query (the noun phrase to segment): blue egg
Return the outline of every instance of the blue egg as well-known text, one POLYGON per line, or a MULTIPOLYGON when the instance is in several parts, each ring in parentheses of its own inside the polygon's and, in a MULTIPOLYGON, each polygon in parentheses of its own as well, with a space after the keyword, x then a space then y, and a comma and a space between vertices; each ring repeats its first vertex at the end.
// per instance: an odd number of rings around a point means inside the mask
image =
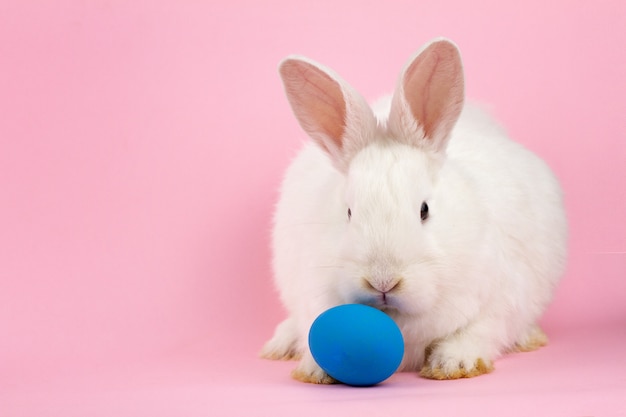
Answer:
POLYGON ((390 377, 398 369, 404 354, 404 342, 400 330, 392 318, 383 312, 372 307, 359 304, 348 304, 334 307, 320 314, 312 325, 309 334, 309 346, 313 356, 318 365, 332 377, 337 380, 348 385, 357 386, 370 386, 381 382, 390 377))

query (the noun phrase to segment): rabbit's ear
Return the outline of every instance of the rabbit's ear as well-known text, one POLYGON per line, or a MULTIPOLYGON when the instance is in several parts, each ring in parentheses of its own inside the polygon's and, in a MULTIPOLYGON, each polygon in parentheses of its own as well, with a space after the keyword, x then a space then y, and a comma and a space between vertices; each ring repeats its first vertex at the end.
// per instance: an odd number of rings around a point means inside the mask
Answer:
POLYGON ((318 145, 329 154, 337 168, 345 172, 352 156, 369 142, 376 128, 376 121, 371 109, 362 97, 331 71, 309 60, 299 57, 290 57, 282 62, 279 69, 288 99, 295 115, 301 126, 318 145))
POLYGON ((393 97, 389 120, 389 129, 402 141, 427 149, 438 151, 445 150, 450 133, 462 110, 464 99, 464 85, 463 72, 461 60, 457 47, 449 41, 441 39, 433 42, 428 45, 415 57, 409 63, 403 72, 393 97))

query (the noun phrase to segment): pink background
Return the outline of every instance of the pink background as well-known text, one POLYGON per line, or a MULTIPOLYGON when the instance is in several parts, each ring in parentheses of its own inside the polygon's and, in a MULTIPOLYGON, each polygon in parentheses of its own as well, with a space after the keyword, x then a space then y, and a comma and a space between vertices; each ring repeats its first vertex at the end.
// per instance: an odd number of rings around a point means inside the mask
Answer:
POLYGON ((377 2, 328 0, 302 1, 36 1, 0 2, 0 416, 281 415, 351 412, 398 415, 463 413, 481 415, 487 409, 522 415, 624 415, 626 348, 626 126, 624 112, 626 108, 626 7, 624 1, 399 1, 377 2), (511 355, 497 362, 494 374, 472 380, 439 383, 399 374, 376 389, 299 385, 287 377, 293 364, 261 361, 254 357, 284 314, 271 284, 268 242, 272 207, 283 170, 304 138, 286 103, 276 69, 279 61, 290 53, 301 53, 331 66, 371 100, 391 90, 406 59, 430 38, 443 35, 454 40, 463 52, 468 96, 490 104, 514 137, 548 160, 563 183, 571 229, 569 268, 544 323, 553 343, 533 354, 511 355))

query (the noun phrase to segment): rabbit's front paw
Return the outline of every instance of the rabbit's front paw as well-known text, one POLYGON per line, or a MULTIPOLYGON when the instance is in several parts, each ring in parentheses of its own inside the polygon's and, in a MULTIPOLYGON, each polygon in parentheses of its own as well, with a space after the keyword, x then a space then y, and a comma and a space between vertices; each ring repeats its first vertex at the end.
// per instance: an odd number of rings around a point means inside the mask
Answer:
POLYGON ((533 351, 540 348, 548 343, 548 338, 538 325, 533 325, 519 338, 515 344, 511 349, 511 351, 528 352, 533 351))
POLYGON ((261 351, 260 356, 261 358, 273 360, 297 360, 301 358, 301 353, 296 349, 294 345, 288 345, 276 343, 273 339, 267 342, 261 351))
POLYGON ((301 352, 298 347, 298 341, 296 329, 292 319, 287 319, 278 326, 272 339, 266 343, 260 354, 261 358, 276 360, 297 360, 301 358, 301 352))
POLYGON ((323 370, 319 367, 310 354, 306 354, 295 370, 291 374, 293 378, 301 382, 319 384, 334 384, 338 382, 323 370))
POLYGON ((481 355, 473 349, 466 349, 463 342, 466 341, 444 340, 445 341, 432 343, 426 350, 425 363, 420 372, 421 376, 427 378, 441 380, 468 378, 477 376, 491 372, 493 369, 492 361, 485 355, 481 355))

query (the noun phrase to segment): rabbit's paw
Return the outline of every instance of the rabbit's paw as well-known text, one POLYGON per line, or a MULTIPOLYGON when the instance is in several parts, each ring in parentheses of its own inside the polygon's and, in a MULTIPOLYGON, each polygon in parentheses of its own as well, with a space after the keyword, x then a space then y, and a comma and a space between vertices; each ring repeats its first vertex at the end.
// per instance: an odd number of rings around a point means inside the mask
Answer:
POLYGON ((532 325, 527 331, 527 332, 520 337, 511 350, 511 351, 528 352, 536 350, 548 343, 548 338, 538 325, 532 325))
POLYGON ((473 349, 465 349, 462 343, 445 340, 447 341, 432 343, 426 350, 426 355, 425 364, 421 370, 420 375, 426 378, 440 380, 467 378, 473 377, 488 373, 493 370, 493 366, 492 361, 485 356, 481 356, 473 349))
POLYGON ((300 359, 302 355, 300 350, 298 347, 298 341, 296 329, 291 319, 287 319, 278 326, 272 339, 265 344, 261 351, 260 355, 262 358, 274 360, 296 360, 300 359))
POLYGON ((287 345, 276 343, 274 339, 267 342, 261 351, 260 356, 261 358, 273 360, 299 360, 302 356, 300 352, 298 351, 294 345, 287 345))
POLYGON ((307 383, 320 384, 334 384, 338 382, 319 367, 310 354, 305 356, 296 369, 295 368, 291 375, 296 380, 307 383))

